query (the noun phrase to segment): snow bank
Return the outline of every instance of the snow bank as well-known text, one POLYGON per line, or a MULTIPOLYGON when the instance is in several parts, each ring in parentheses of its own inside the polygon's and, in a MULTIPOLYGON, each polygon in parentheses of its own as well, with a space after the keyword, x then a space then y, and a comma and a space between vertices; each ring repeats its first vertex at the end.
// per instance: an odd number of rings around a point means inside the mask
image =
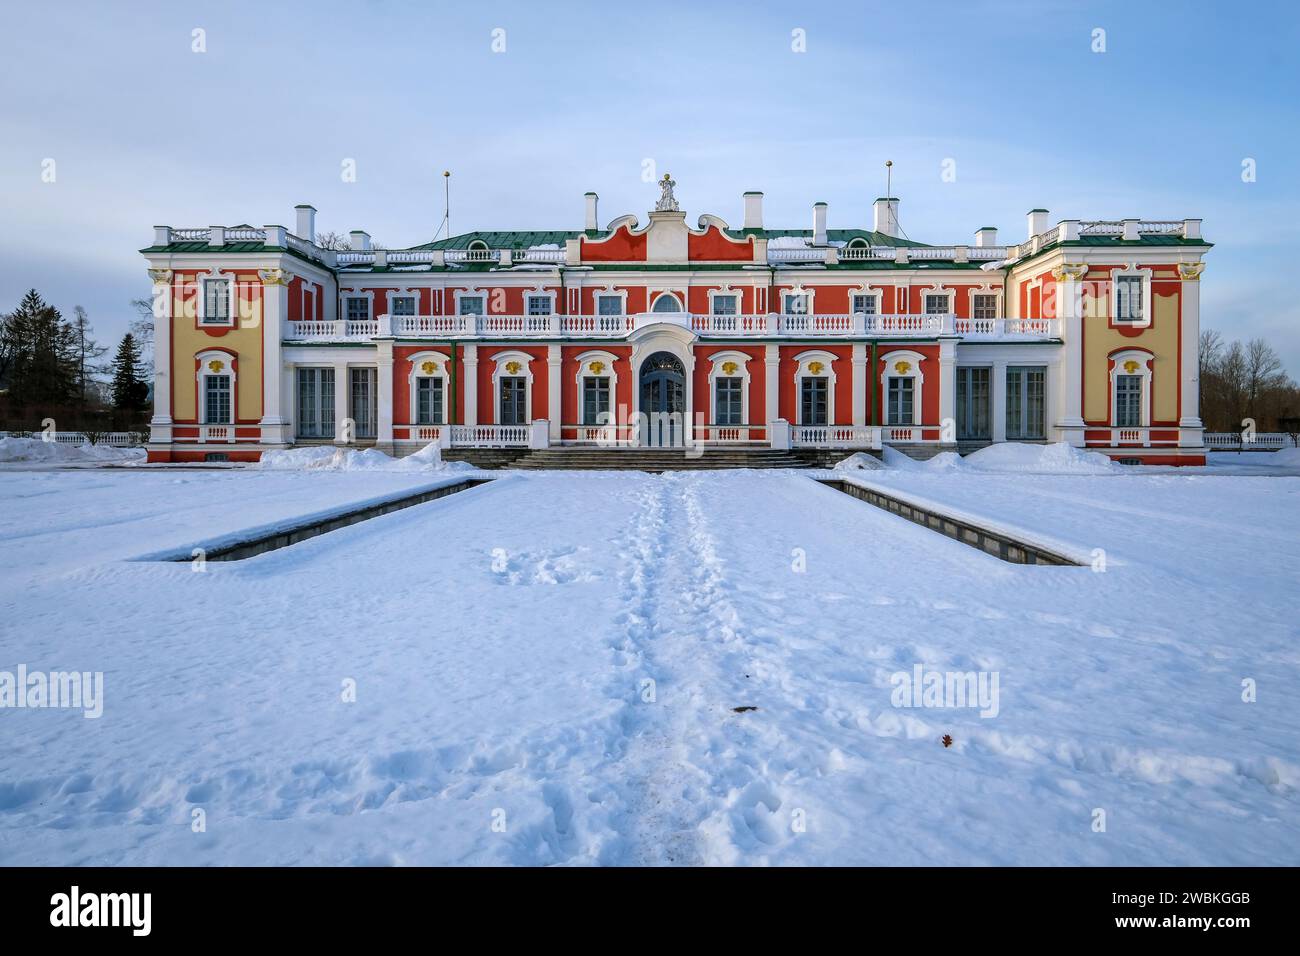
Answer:
POLYGON ((143 460, 146 454, 143 448, 125 448, 102 445, 61 443, 30 438, 7 437, 0 440, 0 462, 86 463, 101 462, 117 462, 143 460))
POLYGON ((833 465, 833 470, 879 470, 885 467, 881 460, 862 452, 857 452, 833 465))
POLYGON ((413 471, 438 471, 452 469, 473 469, 468 463, 442 462, 438 444, 430 443, 419 451, 403 458, 394 458, 375 449, 356 449, 327 446, 297 448, 263 453, 258 467, 264 470, 279 471, 314 470, 355 472, 362 471, 408 472, 413 471))
POLYGON ((1300 448, 1291 447, 1281 449, 1267 456, 1267 462, 1270 466, 1290 468, 1300 468, 1300 448))
POLYGON ((1115 473, 1123 470, 1124 466, 1118 464, 1103 454, 1081 450, 1066 443, 1039 445, 1008 442, 988 446, 967 456, 962 463, 966 467, 982 471, 988 471, 1031 474, 1035 473, 1089 475, 1115 473))

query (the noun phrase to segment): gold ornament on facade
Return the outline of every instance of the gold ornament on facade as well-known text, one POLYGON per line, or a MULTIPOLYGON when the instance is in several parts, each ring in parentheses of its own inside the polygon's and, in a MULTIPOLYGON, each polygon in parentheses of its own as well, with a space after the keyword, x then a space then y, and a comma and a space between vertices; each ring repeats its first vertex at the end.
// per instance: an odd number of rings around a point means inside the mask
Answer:
POLYGON ((215 374, 221 372, 224 368, 224 363, 218 360, 211 360, 208 364, 209 371, 215 374))
POLYGON ((809 362, 808 369, 812 375, 820 375, 825 367, 824 364, 818 361, 809 362))
POLYGON ((1193 263, 1178 263, 1178 270, 1179 278, 1185 281, 1194 281, 1199 280, 1205 266, 1204 262, 1195 262, 1193 263))
POLYGON ((590 362, 588 367, 592 374, 597 376, 601 375, 604 369, 604 363, 597 361, 590 362))
POLYGON ((1134 360, 1127 360, 1124 364, 1124 369, 1127 374, 1133 374, 1139 369, 1139 363, 1134 360))
POLYGON ((521 368, 521 364, 516 361, 509 361, 505 366, 507 373, 513 376, 517 374, 521 368))
MULTIPOLYGON (((738 367, 737 363, 733 361, 728 361, 723 363, 722 368, 723 373, 728 376, 734 375, 738 367)), ((820 363, 813 363, 816 365, 820 365, 820 363)), ((817 374, 816 370, 813 374, 817 374)))
POLYGON ((911 364, 906 361, 900 361, 895 363, 895 371, 900 375, 907 375, 911 368, 911 364))
POLYGON ((431 375, 438 370, 437 363, 432 361, 424 361, 421 365, 421 371, 426 375, 431 375))
POLYGON ((1087 272, 1089 267, 1087 263, 1064 263, 1050 271, 1054 279, 1059 282, 1070 280, 1077 281, 1081 280, 1087 272))
POLYGON ((278 286, 283 285, 287 286, 291 281, 293 277, 283 269, 271 269, 259 270, 259 277, 264 286, 278 286))
POLYGON ((152 282, 156 285, 170 285, 172 280, 173 274, 172 270, 168 269, 149 269, 148 272, 152 282))

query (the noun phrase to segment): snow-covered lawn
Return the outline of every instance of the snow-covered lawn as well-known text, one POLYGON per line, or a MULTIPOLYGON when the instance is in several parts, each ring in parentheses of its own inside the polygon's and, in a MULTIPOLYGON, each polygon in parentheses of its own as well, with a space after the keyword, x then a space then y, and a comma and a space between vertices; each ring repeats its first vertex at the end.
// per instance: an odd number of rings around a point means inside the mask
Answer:
POLYGON ((192 567, 129 558, 447 478, 426 473, 130 470, 0 473, 0 669, 104 671, 104 716, 54 709, 0 710, 0 862, 11 864, 399 863, 1300 864, 1300 658, 1296 606, 1300 553, 1300 480, 1184 473, 1000 474, 940 465, 855 473, 856 479, 1032 533, 1086 556, 1104 550, 1105 569, 1011 566, 814 482, 807 472, 523 473, 244 561, 192 567), (891 676, 916 668, 998 676, 997 716, 971 709, 895 708, 891 676), (1256 682, 1258 702, 1242 702, 1243 678, 1256 682))

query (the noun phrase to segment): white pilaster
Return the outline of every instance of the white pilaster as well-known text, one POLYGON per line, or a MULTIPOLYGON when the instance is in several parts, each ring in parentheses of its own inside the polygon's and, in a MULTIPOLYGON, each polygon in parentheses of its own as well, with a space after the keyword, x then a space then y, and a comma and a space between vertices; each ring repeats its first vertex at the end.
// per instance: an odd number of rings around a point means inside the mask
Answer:
POLYGON ((262 384, 263 400, 262 418, 260 423, 261 443, 269 445, 287 445, 291 440, 291 426, 282 401, 284 390, 282 386, 283 366, 282 341, 288 314, 288 291, 292 276, 281 269, 258 270, 262 285, 262 299, 261 320, 264 324, 262 384))
POLYGON ((1007 363, 1006 359, 996 359, 993 364, 991 375, 990 413, 991 417, 991 438, 993 442, 1004 442, 1006 438, 1006 429, 1007 411, 1006 407, 1007 395, 1006 383, 1007 363))
POLYGON ((940 440, 943 441, 944 432, 949 431, 952 436, 952 441, 946 444, 955 444, 956 428, 955 398, 956 392, 955 370, 956 366, 956 338, 940 338, 939 343, 940 352, 939 357, 939 412, 940 440))
POLYGON ((1063 337, 1061 373, 1058 377, 1058 421, 1059 439, 1077 447, 1084 447, 1084 420, 1082 416, 1082 389, 1083 373, 1082 350, 1082 326, 1083 320, 1079 283, 1086 271, 1086 267, 1062 266, 1056 273, 1057 283, 1055 300, 1063 337))
POLYGON ((154 391, 153 414, 150 424, 150 443, 169 444, 172 439, 172 352, 173 272, 168 269, 150 269, 149 274, 153 282, 154 334, 154 391))
MULTIPOLYGON (((548 403, 549 437, 553 443, 558 443, 561 438, 562 413, 561 345, 551 343, 548 347, 547 365, 548 369, 548 403)), ((611 409, 616 410, 617 396, 611 396, 611 409)))
POLYGON ((376 343, 377 349, 376 402, 377 445, 381 451, 392 453, 394 440, 393 425, 393 370, 394 360, 392 339, 378 339, 376 343))
POLYGON ((1200 384, 1199 379, 1199 344, 1200 322, 1199 309, 1200 277, 1205 263, 1181 263, 1179 270, 1181 280, 1181 315, 1180 344, 1182 367, 1180 371, 1181 393, 1179 415, 1180 447, 1201 447, 1203 443, 1203 423, 1199 415, 1200 384))
POLYGON ((866 413, 868 374, 868 346, 864 343, 855 343, 852 347, 852 424, 856 426, 862 426, 866 424, 866 413))
POLYGON ((349 370, 346 360, 336 360, 333 364, 335 380, 334 385, 335 413, 335 444, 344 444, 345 437, 350 440, 346 443, 351 443, 355 441, 355 426, 349 429, 345 429, 345 422, 350 417, 349 399, 350 389, 349 370))
POLYGON ((777 421, 780 417, 779 402, 779 349, 777 345, 770 344, 765 347, 765 420, 770 423, 777 421))
POLYGON ((462 367, 464 383, 464 406, 463 425, 478 425, 477 399, 478 371, 477 345, 471 343, 464 345, 462 367))

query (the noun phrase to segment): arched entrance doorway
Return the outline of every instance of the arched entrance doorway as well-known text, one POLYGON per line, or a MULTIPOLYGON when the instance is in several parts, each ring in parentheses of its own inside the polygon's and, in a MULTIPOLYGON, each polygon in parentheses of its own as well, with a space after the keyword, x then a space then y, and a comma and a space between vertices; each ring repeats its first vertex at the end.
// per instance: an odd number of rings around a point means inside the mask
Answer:
POLYGON ((684 444, 686 420, 685 369, 680 359, 672 353, 661 351, 651 354, 642 364, 640 370, 640 411, 645 417, 646 422, 640 443, 655 447, 676 447, 684 444))

